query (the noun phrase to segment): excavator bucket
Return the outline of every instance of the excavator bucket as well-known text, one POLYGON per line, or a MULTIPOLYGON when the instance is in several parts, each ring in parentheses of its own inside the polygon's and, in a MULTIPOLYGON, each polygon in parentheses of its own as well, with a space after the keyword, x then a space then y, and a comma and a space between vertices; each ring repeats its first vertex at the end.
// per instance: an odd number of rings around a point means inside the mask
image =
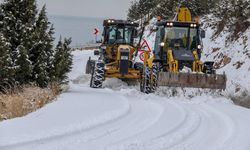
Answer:
POLYGON ((225 90, 226 86, 226 80, 227 82, 226 75, 224 74, 220 75, 216 74, 210 74, 192 73, 185 73, 177 72, 179 73, 163 72, 159 72, 158 81, 158 86, 180 87, 202 88, 215 89, 221 89, 225 90))

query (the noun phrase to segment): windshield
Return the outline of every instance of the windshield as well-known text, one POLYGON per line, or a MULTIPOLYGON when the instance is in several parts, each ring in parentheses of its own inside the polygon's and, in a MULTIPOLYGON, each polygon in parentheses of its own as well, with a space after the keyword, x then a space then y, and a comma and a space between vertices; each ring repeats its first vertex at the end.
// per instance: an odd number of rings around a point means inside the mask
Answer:
POLYGON ((166 28, 165 29, 165 36, 164 38, 165 48, 170 48, 175 50, 182 49, 191 50, 197 47, 197 30, 196 28, 180 27, 168 27, 166 28))
POLYGON ((116 27, 118 26, 109 26, 107 30, 106 37, 107 35, 107 38, 106 43, 111 44, 119 43, 124 44, 131 44, 131 45, 133 44, 133 40, 132 35, 133 37, 133 29, 132 27, 120 26, 116 27))

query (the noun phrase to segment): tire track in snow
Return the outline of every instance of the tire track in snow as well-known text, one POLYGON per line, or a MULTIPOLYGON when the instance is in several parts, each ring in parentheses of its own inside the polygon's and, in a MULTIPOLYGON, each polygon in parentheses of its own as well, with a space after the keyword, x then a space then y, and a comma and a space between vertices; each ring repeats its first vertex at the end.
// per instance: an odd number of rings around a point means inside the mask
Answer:
POLYGON ((102 127, 100 127, 100 130, 95 132, 99 132, 103 129, 106 129, 111 127, 120 126, 119 130, 118 130, 107 135, 99 139, 96 139, 92 141, 88 141, 88 143, 79 143, 81 146, 87 149, 99 149, 107 147, 107 145, 114 144, 120 141, 123 141, 135 136, 139 134, 144 132, 156 122, 157 122, 162 113, 161 109, 158 104, 156 104, 149 102, 133 100, 129 102, 131 103, 131 109, 132 113, 128 116, 119 121, 108 124, 102 127))
MULTIPOLYGON (((63 146, 66 150, 69 145, 78 145, 78 144, 82 145, 87 144, 83 147, 90 147, 92 141, 92 145, 98 145, 97 143, 100 141, 105 141, 105 139, 108 141, 107 144, 100 142, 104 146, 110 143, 109 141, 112 137, 116 140, 117 135, 120 135, 121 137, 120 141, 124 139, 127 139, 145 131, 147 128, 151 127, 154 123, 158 121, 161 115, 162 111, 162 107, 158 104, 150 102, 146 102, 141 100, 139 101, 135 99, 128 103, 128 99, 123 96, 119 96, 121 101, 122 100, 128 104, 124 106, 129 106, 129 108, 124 109, 123 115, 119 115, 115 118, 102 123, 97 123, 96 126, 92 125, 88 128, 83 128, 83 126, 79 126, 79 129, 73 131, 65 134, 60 134, 53 136, 45 137, 37 139, 30 141, 24 142, 3 146, 2 145, 1 150, 17 149, 28 149, 33 147, 37 147, 34 149, 41 149, 37 145, 42 145, 41 148, 42 149, 61 149, 63 146), (58 143, 62 144, 59 144, 61 148, 58 147, 58 143), (52 143, 57 143, 56 146, 52 143), (126 135, 125 133, 131 133, 126 135), (47 144, 43 146, 43 143, 47 144), (133 130, 133 132, 130 131, 133 130)), ((110 114, 115 114, 114 112, 110 114)))
POLYGON ((44 143, 62 138, 69 137, 80 132, 83 132, 94 129, 105 124, 121 119, 127 115, 129 115, 131 107, 127 99, 126 99, 122 96, 113 94, 110 98, 114 98, 115 95, 119 101, 123 101, 123 107, 118 110, 116 110, 110 111, 102 115, 95 118, 96 119, 90 120, 88 124, 84 122, 80 124, 74 125, 67 127, 67 130, 63 129, 59 129, 55 130, 50 133, 46 133, 42 135, 38 135, 38 137, 34 137, 33 140, 24 141, 26 140, 24 139, 23 141, 16 143, 9 144, 5 145, 1 143, 7 143, 1 140, 0 145, 0 149, 3 150, 15 149, 16 148, 20 149, 20 147, 27 145, 32 145, 38 143, 44 143))
POLYGON ((201 123, 199 127, 196 131, 185 140, 170 148, 169 150, 190 149, 217 150, 219 150, 221 146, 228 142, 233 137, 235 129, 233 121, 229 116, 213 108, 208 104, 196 105, 192 104, 189 107, 196 111, 196 112, 200 114, 201 118, 201 123), (203 146, 206 145, 206 147, 203 146))
MULTIPOLYGON (((134 142, 128 144, 115 147, 111 148, 112 149, 120 149, 139 150, 144 150, 163 149, 168 149, 173 146, 179 143, 188 137, 199 127, 200 123, 200 116, 195 112, 191 110, 186 109, 183 107, 181 108, 185 110, 186 115, 180 123, 175 125, 175 127, 170 129, 169 131, 167 128, 167 123, 166 125, 165 123, 167 132, 164 132, 164 128, 162 128, 162 133, 161 133, 155 137, 153 137, 150 139, 144 140, 136 143, 134 142)), ((143 137, 144 135, 142 134, 141 136, 143 137)), ((165 114, 164 114, 162 115, 167 115, 165 114)))
MULTIPOLYGON (((182 109, 186 115, 183 119, 179 125, 174 126, 172 130, 170 129, 162 132, 162 133, 155 137, 150 138, 146 140, 135 141, 131 140, 130 142, 119 142, 122 144, 114 146, 110 146, 108 149, 112 150, 115 149, 121 149, 137 150, 144 149, 142 150, 161 149, 179 150, 182 149, 197 149, 199 144, 199 143, 207 144, 208 148, 204 148, 204 145, 200 144, 200 147, 198 149, 217 149, 220 150, 223 145, 230 143, 235 134, 235 128, 233 120, 226 114, 212 107, 208 104, 204 103, 200 105, 196 105, 191 103, 176 102, 177 109, 175 110, 182 109), (209 147, 210 145, 206 142, 211 142, 213 147, 209 147), (193 139, 192 144, 189 139, 193 139), (209 135, 209 128, 211 132, 209 135), (197 133, 199 136, 197 139, 197 133), (197 141, 202 141, 200 142, 197 143, 197 141), (221 130, 221 132, 217 132, 221 130)), ((146 133, 143 133, 140 137, 144 137, 146 133)), ((162 115, 166 115, 164 112, 162 115)))
MULTIPOLYGON (((170 101, 169 100, 167 104, 165 100, 163 101, 159 100, 157 101, 148 101, 159 105, 160 105, 164 108, 163 112, 161 114, 158 119, 154 122, 143 132, 137 134, 132 137, 127 138, 119 141, 110 143, 105 149, 138 149, 141 147, 145 148, 144 147, 144 142, 146 142, 158 139, 163 137, 175 131, 180 128, 187 119, 188 117, 186 111, 181 107, 175 103, 170 101), (175 116, 174 118, 171 114, 174 110, 175 112, 175 116), (168 118, 172 120, 170 121, 165 119, 168 118)), ((138 97, 136 96, 130 95, 130 97, 138 97)), ((143 99, 144 103, 149 102, 144 100, 143 99)))

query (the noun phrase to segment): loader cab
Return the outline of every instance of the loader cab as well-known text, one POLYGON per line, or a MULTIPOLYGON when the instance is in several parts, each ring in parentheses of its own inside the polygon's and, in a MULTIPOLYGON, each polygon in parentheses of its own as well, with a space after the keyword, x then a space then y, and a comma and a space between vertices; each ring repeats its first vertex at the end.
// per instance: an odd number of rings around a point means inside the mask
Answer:
POLYGON ((114 20, 110 19, 108 20, 104 20, 104 28, 103 35, 104 39, 103 44, 106 45, 124 44, 133 46, 134 44, 134 40, 137 36, 137 28, 139 25, 133 22, 121 20, 114 20))
POLYGON ((162 22, 158 23, 158 29, 156 35, 156 40, 155 44, 154 53, 155 59, 167 60, 167 55, 166 51, 170 49, 177 55, 181 57, 182 55, 186 57, 185 59, 192 61, 193 59, 191 55, 193 50, 201 51, 202 45, 201 38, 200 34, 201 32, 199 24, 198 24, 194 22, 170 22, 166 21, 168 22, 162 22), (188 58, 188 55, 190 55, 190 58, 188 58))

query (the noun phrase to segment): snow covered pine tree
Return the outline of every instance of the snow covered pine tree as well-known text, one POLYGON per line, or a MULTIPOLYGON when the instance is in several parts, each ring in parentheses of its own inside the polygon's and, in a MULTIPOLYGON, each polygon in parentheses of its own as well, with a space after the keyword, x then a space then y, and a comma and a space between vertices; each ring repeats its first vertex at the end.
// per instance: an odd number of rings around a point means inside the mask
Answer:
POLYGON ((52 72, 53 70, 52 76, 53 74, 53 80, 61 84, 66 83, 67 83, 67 73, 71 70, 72 60, 71 48, 69 46, 71 42, 71 39, 64 39, 64 42, 62 42, 61 37, 55 49, 55 57, 53 63, 53 67, 52 72))

